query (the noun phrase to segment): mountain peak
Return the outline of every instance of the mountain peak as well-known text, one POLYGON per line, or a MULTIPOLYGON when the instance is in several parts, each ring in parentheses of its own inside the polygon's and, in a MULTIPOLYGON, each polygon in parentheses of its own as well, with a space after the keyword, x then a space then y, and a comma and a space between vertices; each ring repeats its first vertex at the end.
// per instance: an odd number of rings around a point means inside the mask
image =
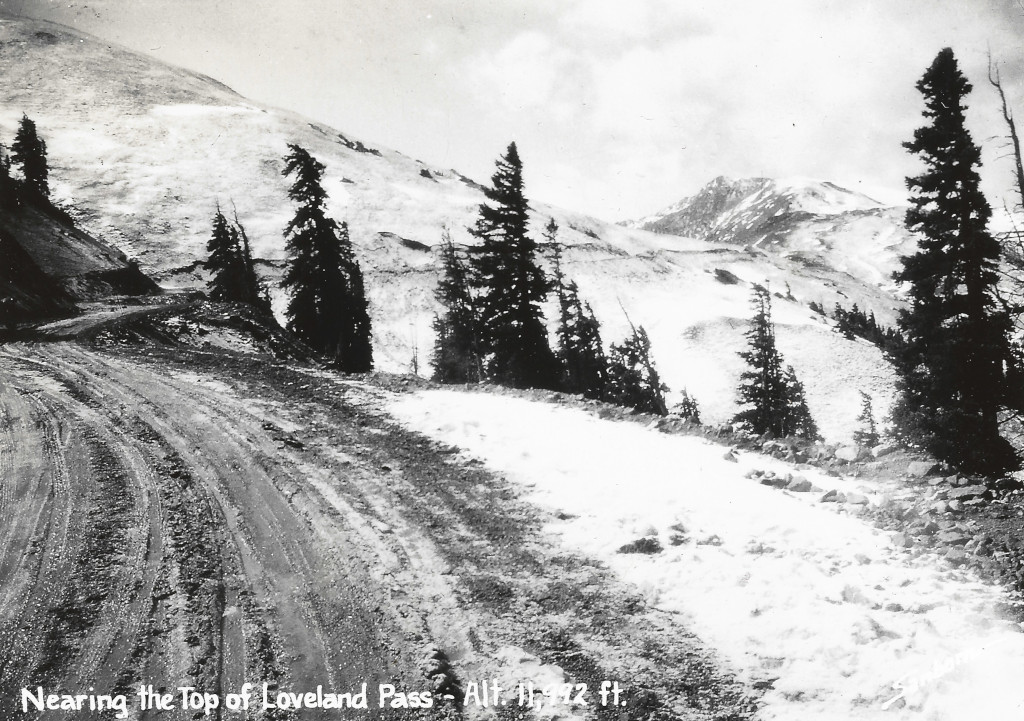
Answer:
POLYGON ((844 188, 831 182, 799 177, 780 179, 760 177, 735 179, 718 175, 695 194, 685 198, 660 212, 631 224, 644 230, 729 243, 750 243, 759 230, 786 217, 825 216, 885 210, 887 206, 861 193, 844 188))

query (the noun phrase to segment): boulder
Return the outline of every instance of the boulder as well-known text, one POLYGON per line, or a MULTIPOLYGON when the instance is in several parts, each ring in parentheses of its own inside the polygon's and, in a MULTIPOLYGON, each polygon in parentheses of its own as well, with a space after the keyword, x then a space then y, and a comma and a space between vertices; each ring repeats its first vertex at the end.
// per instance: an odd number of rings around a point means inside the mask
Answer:
POLYGON ((738 458, 734 451, 730 449, 723 455, 723 459, 730 462, 738 462, 738 458))
POLYGON ((956 530, 940 531, 936 536, 937 540, 944 545, 955 546, 960 546, 965 545, 970 539, 968 536, 956 530))
POLYGON ((639 554, 650 555, 662 552, 663 548, 657 538, 645 537, 635 540, 622 546, 618 549, 618 553, 625 554, 639 554))
POLYGON ((811 482, 802 476, 796 476, 786 485, 786 490, 800 493, 811 492, 813 488, 811 482))
POLYGON ((835 489, 831 489, 822 495, 819 501, 824 503, 829 502, 841 503, 846 501, 846 495, 835 489))
POLYGON ((880 458, 894 452, 898 449, 897 445, 890 443, 883 443, 873 447, 871 450, 871 454, 876 458, 880 458))
POLYGON ((966 500, 972 498, 983 496, 988 490, 986 486, 980 485, 971 485, 954 488, 949 490, 947 494, 947 499, 966 500))
POLYGON ((967 552, 960 548, 950 548, 945 555, 946 559, 955 565, 962 565, 967 559, 967 552))
POLYGON ((857 461, 861 456, 861 451, 860 447, 854 445, 839 447, 835 453, 835 458, 850 463, 857 461))
POLYGON ((869 503, 869 499, 865 496, 861 494, 857 493, 847 493, 846 496, 846 502, 851 504, 858 505, 866 505, 869 503))
POLYGON ((920 478, 933 474, 938 468, 938 464, 933 461, 913 461, 908 465, 907 472, 910 476, 920 478))
POLYGON ((899 548, 910 548, 913 544, 911 537, 903 533, 895 533, 892 538, 893 545, 899 548))

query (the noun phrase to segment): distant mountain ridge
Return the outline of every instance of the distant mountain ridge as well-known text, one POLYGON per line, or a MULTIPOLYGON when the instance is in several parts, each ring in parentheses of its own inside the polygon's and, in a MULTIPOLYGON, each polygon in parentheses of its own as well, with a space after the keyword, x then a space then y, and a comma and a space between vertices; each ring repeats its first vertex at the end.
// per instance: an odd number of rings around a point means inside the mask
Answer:
POLYGON ((807 179, 789 179, 753 178, 732 180, 720 175, 696 193, 651 216, 627 222, 627 226, 659 233, 692 237, 711 243, 749 247, 813 264, 827 264, 896 293, 897 289, 891 278, 900 258, 913 252, 917 241, 903 224, 904 208, 886 205, 865 195, 826 181, 807 179))
POLYGON ((831 216, 849 213, 868 213, 889 210, 885 205, 863 194, 843 188, 831 182, 806 179, 784 180, 758 177, 734 180, 720 175, 696 193, 649 217, 625 223, 626 225, 655 232, 698 238, 713 242, 748 244, 761 241, 783 222, 817 216, 831 216))

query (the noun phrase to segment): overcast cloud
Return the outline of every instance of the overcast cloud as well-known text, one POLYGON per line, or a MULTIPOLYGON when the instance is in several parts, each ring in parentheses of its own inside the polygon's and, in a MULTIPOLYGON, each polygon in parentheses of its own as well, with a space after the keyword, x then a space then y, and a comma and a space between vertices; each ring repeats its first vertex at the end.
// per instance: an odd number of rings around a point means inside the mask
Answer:
POLYGON ((693 192, 714 176, 811 176, 891 198, 916 166, 900 145, 921 122, 921 101, 914 84, 942 46, 952 46, 976 89, 970 98, 972 129, 986 150, 986 187, 994 204, 1002 204, 1012 168, 1000 156, 1000 123, 994 94, 985 79, 986 52, 998 60, 1012 101, 1024 117, 1024 10, 1016 0, 709 0, 287 0, 92 0, 86 1, 0 0, 0 9, 60 22, 217 78, 249 97, 306 114, 368 141, 486 180, 500 151, 514 138, 525 161, 528 195, 613 220, 644 215, 693 192))

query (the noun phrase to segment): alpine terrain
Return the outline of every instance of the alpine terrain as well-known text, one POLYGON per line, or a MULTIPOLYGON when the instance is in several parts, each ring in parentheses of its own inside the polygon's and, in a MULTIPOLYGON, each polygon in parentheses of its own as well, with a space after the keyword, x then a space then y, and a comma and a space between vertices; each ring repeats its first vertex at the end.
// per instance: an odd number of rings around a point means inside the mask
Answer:
MULTIPOLYGON (((904 210, 822 180, 715 179, 696 194, 642 221, 610 223, 528 197, 528 229, 546 274, 571 280, 611 356, 650 345, 645 370, 666 384, 669 414, 643 412, 581 394, 473 383, 443 387, 429 378, 442 272, 481 248, 480 209, 496 192, 452 168, 437 168, 322 123, 248 100, 216 81, 43 21, 0 16, 0 158, 29 117, 45 142, 50 190, 0 206, 0 719, 323 719, 327 718, 733 720, 1010 718, 1024 709, 1021 590, 1024 560, 1018 529, 1024 506, 1009 482, 987 483, 883 438, 897 375, 879 342, 907 301, 891 275, 919 241, 903 227, 904 210), (374 371, 350 373, 297 330, 282 279, 299 286, 289 260, 314 238, 346 265, 341 277, 368 300, 374 371), (763 329, 786 385, 817 429, 798 438, 760 437, 733 424, 752 326, 751 297, 762 286, 763 329), (235 237, 270 296, 252 303, 224 302, 209 292, 208 248, 235 237), (875 322, 878 338, 843 327, 853 309, 875 322), (139 687, 173 696, 160 711, 139 707, 139 687), (247 683, 254 686, 248 711, 225 706, 247 683), (88 708, 93 693, 126 707, 88 708), (182 687, 198 693, 198 707, 183 702, 182 687), (57 707, 25 699, 55 693, 57 707)), ((559 298, 543 302, 549 339, 557 337, 559 298)))

